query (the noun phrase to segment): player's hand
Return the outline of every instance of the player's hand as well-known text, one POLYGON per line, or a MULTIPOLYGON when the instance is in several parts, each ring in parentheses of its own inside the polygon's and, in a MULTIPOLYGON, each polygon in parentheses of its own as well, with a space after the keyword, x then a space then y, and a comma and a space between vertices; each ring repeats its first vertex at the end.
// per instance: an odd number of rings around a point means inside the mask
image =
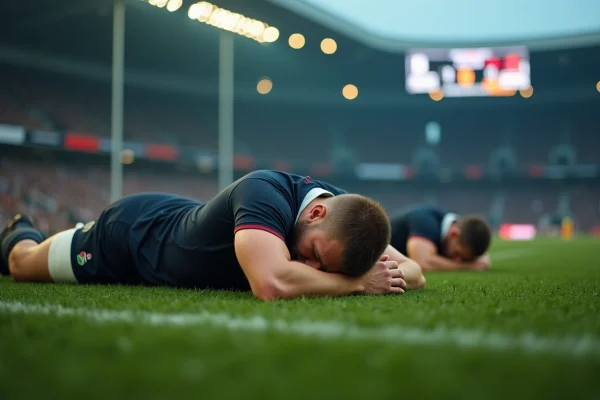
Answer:
POLYGON ((394 261, 390 261, 388 255, 383 255, 376 263, 373 268, 362 277, 362 283, 364 286, 364 293, 369 294, 378 294, 397 293, 401 294, 405 292, 406 285, 402 271, 398 269, 398 263, 394 261))

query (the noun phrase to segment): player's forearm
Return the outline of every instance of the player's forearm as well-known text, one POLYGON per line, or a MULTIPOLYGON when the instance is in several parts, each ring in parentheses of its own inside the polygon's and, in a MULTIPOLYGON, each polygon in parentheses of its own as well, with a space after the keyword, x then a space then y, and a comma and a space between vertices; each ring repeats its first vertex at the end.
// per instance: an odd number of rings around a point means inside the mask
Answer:
POLYGON ((291 299, 304 296, 342 296, 362 292, 364 288, 361 283, 359 278, 352 278, 344 275, 319 271, 299 262, 291 261, 275 275, 274 282, 273 297, 283 299, 291 299))
POLYGON ((456 270, 463 270, 470 269, 470 264, 466 263, 457 262, 453 260, 437 255, 430 255, 425 258, 420 264, 424 271, 441 270, 445 270, 449 271, 456 270))

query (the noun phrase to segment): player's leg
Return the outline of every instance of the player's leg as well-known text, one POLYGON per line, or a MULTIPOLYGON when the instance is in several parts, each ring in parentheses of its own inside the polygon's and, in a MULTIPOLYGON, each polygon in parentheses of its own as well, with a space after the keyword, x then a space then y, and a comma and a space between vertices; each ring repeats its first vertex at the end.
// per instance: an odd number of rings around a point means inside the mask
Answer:
POLYGON ((28 219, 18 216, 20 223, 9 226, 0 236, 2 244, 1 257, 10 274, 15 281, 96 284, 107 283, 139 283, 140 279, 129 255, 127 235, 128 225, 111 219, 113 208, 109 207, 100 216, 97 222, 91 222, 80 229, 70 229, 59 233, 43 241, 41 237, 33 238, 35 229, 28 219))
POLYGON ((43 282, 52 282, 48 267, 48 253, 51 245, 56 235, 49 239, 45 239, 44 235, 34 227, 29 218, 19 214, 11 220, 0 234, 0 269, 3 275, 9 274, 16 280, 20 281, 43 282))
POLYGON ((9 253, 8 263, 10 274, 15 281, 36 282, 52 282, 48 267, 48 251, 53 238, 50 238, 45 241, 40 243, 28 239, 18 242, 9 253))

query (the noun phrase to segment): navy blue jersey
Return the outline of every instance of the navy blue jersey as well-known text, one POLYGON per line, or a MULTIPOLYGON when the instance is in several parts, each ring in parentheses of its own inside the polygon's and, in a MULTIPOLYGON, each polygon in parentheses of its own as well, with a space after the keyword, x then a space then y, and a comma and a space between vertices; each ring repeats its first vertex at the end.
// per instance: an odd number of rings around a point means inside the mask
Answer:
POLYGON ((143 281, 152 284, 163 284, 179 286, 224 289, 249 289, 249 284, 237 260, 234 247, 234 233, 243 229, 260 229, 271 233, 289 244, 293 227, 301 211, 314 199, 323 195, 334 196, 347 192, 324 182, 312 180, 308 177, 268 170, 251 172, 230 185, 205 204, 176 196, 165 196, 150 207, 146 207, 141 214, 136 216, 130 230, 130 244, 133 258, 142 276, 143 281))
POLYGON ((405 210, 390 217, 392 232, 391 245, 403 254, 407 255, 407 242, 412 237, 420 237, 431 241, 436 247, 438 254, 443 255, 444 250, 442 245, 446 235, 453 222, 458 219, 458 215, 432 206, 419 204, 412 206, 405 210))

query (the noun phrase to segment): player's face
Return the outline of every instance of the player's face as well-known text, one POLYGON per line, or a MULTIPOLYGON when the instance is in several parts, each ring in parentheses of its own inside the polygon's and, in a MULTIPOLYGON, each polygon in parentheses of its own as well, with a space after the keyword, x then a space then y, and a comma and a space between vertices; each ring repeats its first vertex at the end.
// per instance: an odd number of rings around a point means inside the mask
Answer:
POLYGON ((304 263, 313 268, 327 272, 339 272, 342 268, 342 259, 343 247, 339 241, 328 238, 325 232, 318 224, 310 223, 307 221, 299 221, 294 228, 292 243, 290 251, 292 260, 304 263))
POLYGON ((446 249, 446 256, 451 259, 458 262, 468 262, 474 259, 472 252, 469 247, 465 246, 460 243, 460 232, 458 231, 450 232, 447 240, 446 249))

